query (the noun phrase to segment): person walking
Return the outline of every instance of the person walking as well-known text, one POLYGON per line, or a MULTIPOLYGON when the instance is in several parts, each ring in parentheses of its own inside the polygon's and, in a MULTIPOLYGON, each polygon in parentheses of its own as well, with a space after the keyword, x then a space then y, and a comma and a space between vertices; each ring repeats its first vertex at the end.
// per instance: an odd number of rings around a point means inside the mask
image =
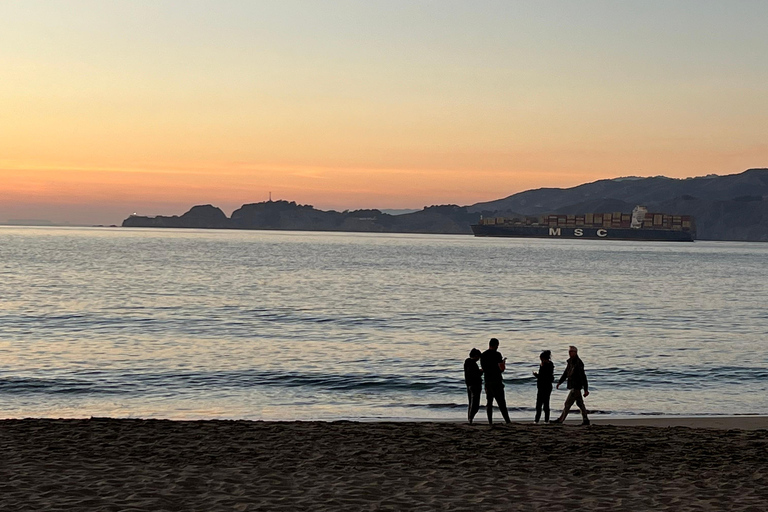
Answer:
POLYGON ((552 391, 552 383, 554 380, 554 365, 551 359, 551 351, 545 350, 540 355, 540 366, 538 372, 534 371, 533 374, 536 378, 537 382, 537 391, 535 423, 539 423, 542 410, 543 409, 545 417, 544 422, 549 424, 550 418, 550 398, 552 391))
POLYGON ((588 425, 590 424, 583 398, 589 395, 588 383, 583 362, 578 355, 578 349, 574 346, 569 346, 569 357, 566 368, 560 378, 556 387, 558 389, 563 382, 567 380, 567 388, 569 392, 565 402, 563 411, 558 419, 552 421, 552 423, 563 423, 569 413, 570 409, 575 402, 582 414, 582 425, 588 425), (584 391, 583 397, 581 393, 582 387, 584 391))
POLYGON ((487 402, 486 409, 489 425, 493 425, 493 401, 495 400, 507 424, 511 423, 507 410, 504 391, 504 386, 502 374, 506 368, 505 363, 506 359, 498 352, 499 340, 495 338, 491 338, 489 342, 489 348, 481 354, 480 361, 485 378, 485 386, 487 402))
POLYGON ((483 371, 477 366, 477 361, 481 358, 481 353, 478 349, 474 348, 469 352, 469 356, 464 363, 464 371, 465 379, 468 395, 468 420, 470 425, 473 424, 473 419, 478 411, 479 407, 482 388, 482 375, 483 371))

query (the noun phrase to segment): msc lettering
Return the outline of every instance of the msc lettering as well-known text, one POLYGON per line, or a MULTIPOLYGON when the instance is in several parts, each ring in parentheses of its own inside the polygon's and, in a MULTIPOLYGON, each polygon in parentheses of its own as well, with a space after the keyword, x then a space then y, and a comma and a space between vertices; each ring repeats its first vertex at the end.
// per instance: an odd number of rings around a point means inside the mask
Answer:
MULTIPOLYGON (((561 228, 557 228, 549 227, 549 236, 561 236, 561 228)), ((599 237, 606 237, 609 232, 605 229, 598 229, 595 234, 599 237)), ((579 237, 584 236, 583 229, 579 228, 575 228, 573 232, 573 236, 579 237)))

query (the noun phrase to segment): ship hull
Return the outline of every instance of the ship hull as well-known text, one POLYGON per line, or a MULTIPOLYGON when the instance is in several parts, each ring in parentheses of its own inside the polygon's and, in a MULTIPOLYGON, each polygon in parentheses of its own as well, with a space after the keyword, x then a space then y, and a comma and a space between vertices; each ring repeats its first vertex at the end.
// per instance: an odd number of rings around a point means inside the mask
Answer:
POLYGON ((629 240, 654 241, 672 241, 691 242, 695 240, 694 232, 684 230, 654 229, 644 228, 639 229, 625 228, 564 227, 530 226, 510 226, 487 224, 471 225, 474 235, 480 237, 542 238, 563 239, 629 240))

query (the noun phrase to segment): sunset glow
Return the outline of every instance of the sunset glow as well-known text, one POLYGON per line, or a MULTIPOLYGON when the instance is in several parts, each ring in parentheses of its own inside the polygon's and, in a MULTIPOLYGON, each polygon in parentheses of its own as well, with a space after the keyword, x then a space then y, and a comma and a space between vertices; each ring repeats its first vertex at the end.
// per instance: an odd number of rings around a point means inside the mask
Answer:
POLYGON ((99 1, 13 1, 0 3, 0 220, 33 218, 83 224, 118 223, 129 214, 181 214, 194 204, 213 203, 229 213, 242 204, 280 197, 324 209, 417 208, 434 204, 472 204, 539 187, 568 187, 599 179, 631 175, 680 177, 737 173, 751 167, 768 167, 765 128, 768 36, 763 27, 768 8, 763 2, 619 2, 391 2, 99 1))

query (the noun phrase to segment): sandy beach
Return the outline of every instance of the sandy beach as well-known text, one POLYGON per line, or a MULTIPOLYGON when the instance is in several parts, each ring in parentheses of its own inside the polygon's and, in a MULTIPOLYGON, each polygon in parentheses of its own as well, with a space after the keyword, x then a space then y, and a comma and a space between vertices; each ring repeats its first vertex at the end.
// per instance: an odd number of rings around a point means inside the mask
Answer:
POLYGON ((703 428, 596 424, 589 427, 516 425, 494 427, 449 423, 395 423, 118 420, 112 419, 68 420, 25 419, 0 421, 1 470, 0 510, 80 510, 87 511, 276 510, 356 511, 363 510, 728 510, 761 511, 768 509, 768 431, 703 428))
MULTIPOLYGON (((593 416, 591 420, 594 425, 635 426, 674 427, 684 427, 729 430, 737 429, 742 430, 755 430, 768 429, 768 416, 744 415, 742 416, 714 416, 680 417, 675 416, 657 417, 651 416, 647 417, 623 418, 602 418, 593 416)), ((568 422, 580 422, 581 418, 578 412, 569 416, 568 422)))

